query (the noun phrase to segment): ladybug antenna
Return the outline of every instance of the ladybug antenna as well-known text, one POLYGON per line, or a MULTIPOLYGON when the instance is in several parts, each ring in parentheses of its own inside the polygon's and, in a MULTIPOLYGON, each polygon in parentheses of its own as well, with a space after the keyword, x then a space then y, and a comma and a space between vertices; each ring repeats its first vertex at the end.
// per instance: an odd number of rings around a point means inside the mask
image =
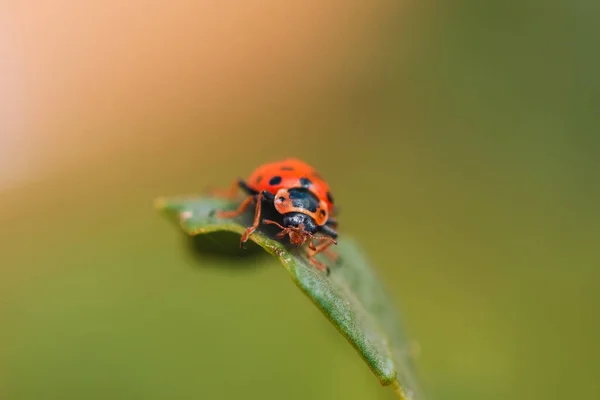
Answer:
POLYGON ((326 240, 331 242, 336 245, 338 244, 338 241, 335 239, 331 237, 327 236, 315 236, 311 235, 309 236, 315 240, 326 240))
POLYGON ((268 224, 272 224, 277 226, 283 230, 287 229, 276 221, 264 219, 263 222, 263 223, 268 224))
POLYGON ((314 240, 326 240, 331 242, 336 245, 338 244, 337 240, 328 236, 316 236, 306 231, 302 225, 298 227, 292 227, 294 226, 286 227, 283 226, 276 221, 264 219, 262 223, 275 225, 282 229, 275 237, 282 238, 287 234, 293 232, 297 234, 301 234, 314 240))

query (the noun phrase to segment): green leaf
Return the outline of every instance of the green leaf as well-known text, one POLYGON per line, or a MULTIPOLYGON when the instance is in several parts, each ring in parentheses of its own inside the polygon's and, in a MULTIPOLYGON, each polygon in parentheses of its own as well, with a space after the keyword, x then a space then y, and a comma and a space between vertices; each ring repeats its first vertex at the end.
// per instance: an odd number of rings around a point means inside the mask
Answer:
MULTIPOLYGON (((400 399, 422 400, 414 375, 410 348, 404 337, 398 315, 368 261, 355 242, 348 237, 341 236, 335 250, 340 256, 339 262, 331 267, 330 277, 318 270, 307 261, 300 249, 287 246, 263 233, 255 232, 249 238, 270 254, 278 258, 302 292, 315 304, 357 351, 383 385, 391 385, 400 399)), ((235 209, 238 204, 218 198, 186 197, 157 199, 156 206, 178 224, 185 233, 193 236, 198 235, 217 236, 219 232, 234 232, 241 235, 251 223, 252 211, 236 219, 218 219, 210 214, 215 209, 235 209)), ((233 244, 239 249, 239 241, 233 244)))

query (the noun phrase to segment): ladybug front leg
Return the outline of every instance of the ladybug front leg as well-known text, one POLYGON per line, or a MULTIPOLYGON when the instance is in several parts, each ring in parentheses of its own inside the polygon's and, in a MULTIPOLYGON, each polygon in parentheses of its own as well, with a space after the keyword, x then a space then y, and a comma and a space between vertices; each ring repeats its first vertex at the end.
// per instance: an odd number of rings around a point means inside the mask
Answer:
POLYGON ((260 224, 261 217, 262 202, 266 200, 271 202, 273 199, 273 195, 268 192, 264 191, 256 195, 249 197, 241 203, 237 210, 229 211, 216 211, 215 216, 219 218, 233 218, 243 214, 246 209, 254 200, 256 203, 255 210, 255 214, 252 226, 248 227, 241 237, 240 245, 243 249, 243 244, 247 241, 250 235, 257 229, 260 224))
POLYGON ((309 245, 308 257, 310 258, 315 256, 315 255, 319 253, 326 252, 331 245, 335 243, 336 242, 331 241, 327 241, 327 242, 321 244, 317 246, 314 246, 314 244, 309 245))
POLYGON ((336 242, 328 240, 328 241, 317 246, 311 241, 308 246, 307 257, 310 262, 316 267, 322 271, 326 271, 328 276, 330 272, 330 269, 320 262, 314 258, 318 253, 322 253, 326 255, 335 262, 337 261, 339 257, 336 253, 332 253, 328 248, 336 242))
MULTIPOLYGON (((337 221, 329 219, 324 226, 320 227, 320 231, 325 234, 337 240, 338 235, 337 231, 332 227, 337 226, 337 221)), ((339 261, 339 255, 328 248, 331 243, 325 247, 318 252, 323 252, 329 259, 336 263, 339 261)))
POLYGON ((257 194, 259 195, 249 197, 243 201, 240 205, 237 210, 227 211, 216 211, 215 214, 217 218, 233 218, 243 214, 250 204, 254 201, 256 202, 255 211, 254 221, 252 226, 248 227, 242 235, 239 246, 243 248, 243 244, 247 241, 249 237, 257 228, 260 222, 261 207, 262 199, 262 194, 257 194))
POLYGON ((327 243, 323 245, 323 248, 317 250, 314 254, 321 253, 331 260, 333 262, 337 264, 340 260, 340 255, 329 247, 332 243, 327 243))
POLYGON ((252 226, 248 227, 241 237, 240 243, 240 247, 244 248, 243 244, 247 241, 249 237, 258 227, 260 223, 261 208, 263 198, 261 193, 256 196, 256 201, 255 214, 252 226))
POLYGON ((252 226, 248 227, 242 236, 240 242, 240 247, 243 248, 243 244, 247 241, 249 237, 258 227, 260 225, 261 219, 262 201, 274 201, 274 196, 270 193, 266 191, 261 191, 256 197, 256 203, 255 214, 252 226))

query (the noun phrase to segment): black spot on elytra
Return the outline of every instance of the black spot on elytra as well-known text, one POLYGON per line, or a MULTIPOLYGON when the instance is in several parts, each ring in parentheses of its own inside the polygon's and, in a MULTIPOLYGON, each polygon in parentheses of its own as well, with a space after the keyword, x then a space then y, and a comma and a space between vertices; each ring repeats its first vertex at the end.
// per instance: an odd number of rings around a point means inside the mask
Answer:
POLYGON ((284 202, 285 201, 285 197, 280 197, 277 199, 281 202, 284 202))
POLYGON ((269 182, 270 185, 277 185, 281 183, 282 179, 282 177, 280 176, 275 176, 271 178, 269 182))
POLYGON ((291 166, 289 166, 283 165, 285 166, 281 166, 280 169, 282 171, 292 171, 295 169, 291 166))
POLYGON ((316 212, 319 204, 318 200, 314 194, 304 189, 294 188, 296 189, 290 189, 289 193, 292 204, 295 207, 307 210, 311 212, 316 212))
POLYGON ((300 180, 301 186, 306 188, 308 187, 313 184, 312 183, 309 178, 304 177, 300 178, 300 180))
POLYGON ((256 178, 255 183, 258 184, 262 181, 263 178, 262 175, 260 175, 256 178))
POLYGON ((320 212, 321 215, 323 216, 327 215, 326 214, 325 210, 321 209, 320 212))
POLYGON ((326 195, 329 202, 333 204, 334 202, 333 198, 330 192, 327 192, 326 195))

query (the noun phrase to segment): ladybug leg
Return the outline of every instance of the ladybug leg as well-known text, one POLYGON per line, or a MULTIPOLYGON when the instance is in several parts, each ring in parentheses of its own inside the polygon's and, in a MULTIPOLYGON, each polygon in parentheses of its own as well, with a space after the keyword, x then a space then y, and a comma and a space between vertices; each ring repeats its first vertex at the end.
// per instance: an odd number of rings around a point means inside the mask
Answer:
POLYGON ((221 210, 217 211, 215 211, 215 216, 218 218, 233 218, 238 216, 242 214, 254 199, 254 196, 249 196, 251 197, 246 198, 240 205, 237 210, 225 211, 221 210))
POLYGON ((339 254, 330 249, 325 249, 321 252, 326 256, 333 262, 337 264, 340 260, 340 258, 339 254))
MULTIPOLYGON (((256 197, 256 203, 255 214, 254 218, 253 225, 247 228, 243 234, 240 241, 240 247, 243 248, 243 244, 247 241, 249 237, 258 227, 260 223, 261 209, 263 198, 263 193, 259 193, 256 197)), ((254 199, 251 196, 250 199, 254 199)))
POLYGON ((314 250, 314 254, 321 253, 323 254, 333 262, 337 264, 340 258, 339 254, 329 248, 334 242, 329 241, 327 242, 322 244, 315 249, 310 250, 314 250))
POLYGON ((210 189, 209 192, 212 196, 221 197, 227 199, 236 199, 237 197, 238 190, 241 189, 249 195, 255 195, 258 193, 249 187, 243 179, 239 179, 232 182, 232 183, 229 189, 210 189))
POLYGON ((308 253, 309 257, 313 257, 317 254, 322 252, 326 252, 331 245, 335 243, 336 242, 331 241, 327 241, 327 242, 321 244, 317 246, 315 246, 311 241, 311 245, 309 245, 309 251, 308 253))
POLYGON ((252 200, 258 193, 254 190, 249 187, 241 178, 233 183, 229 193, 220 197, 230 198, 231 199, 236 197, 236 191, 240 188, 246 192, 250 197, 246 198, 240 205, 237 210, 233 211, 214 211, 212 215, 216 215, 219 218, 231 218, 236 217, 242 214, 248 206, 252 200))
MULTIPOLYGON (((338 237, 338 233, 337 232, 333 227, 329 225, 329 220, 326 225, 321 226, 319 230, 323 233, 335 239, 338 237)), ((337 226, 337 222, 334 221, 333 224, 334 222, 337 226)))
POLYGON ((237 192, 239 188, 239 185, 237 180, 233 182, 232 183, 229 189, 211 188, 208 189, 208 193, 212 196, 224 198, 229 199, 235 199, 237 196, 237 192))
POLYGON ((249 195, 255 195, 259 193, 255 190, 249 187, 247 183, 243 180, 242 179, 238 179, 236 183, 236 185, 244 191, 249 195))
MULTIPOLYGON (((335 239, 338 237, 338 232, 334 229, 338 224, 337 220, 329 218, 325 225, 320 228, 321 232, 335 239)), ((339 261, 339 254, 338 254, 327 248, 330 245, 321 250, 329 259, 336 263, 339 261)))
POLYGON ((315 259, 313 256, 309 255, 308 254, 308 259, 311 264, 319 270, 325 272, 328 276, 330 273, 330 269, 322 263, 315 259))
POLYGON ((307 256, 309 261, 316 267, 320 270, 326 272, 328 276, 330 273, 330 269, 322 263, 314 258, 315 255, 322 252, 327 255, 335 261, 338 259, 338 255, 334 253, 330 253, 328 249, 332 244, 337 243, 333 240, 327 240, 326 242, 317 246, 316 247, 312 241, 309 242, 307 256))
POLYGON ((338 226, 338 221, 334 218, 329 218, 326 223, 325 225, 335 228, 338 226))

